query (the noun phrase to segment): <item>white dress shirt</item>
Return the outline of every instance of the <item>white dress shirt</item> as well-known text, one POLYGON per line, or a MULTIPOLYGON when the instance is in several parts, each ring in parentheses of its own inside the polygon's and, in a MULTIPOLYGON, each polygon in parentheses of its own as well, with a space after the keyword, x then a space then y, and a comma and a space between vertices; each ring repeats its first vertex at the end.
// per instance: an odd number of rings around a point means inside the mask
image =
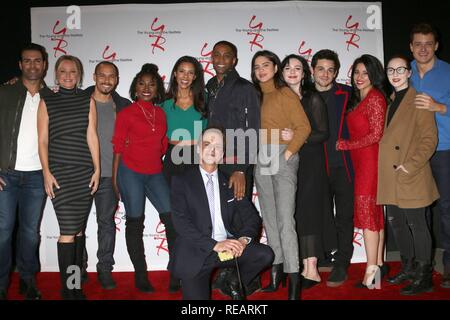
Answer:
POLYGON ((217 168, 214 172, 210 173, 206 171, 200 166, 199 167, 204 184, 206 190, 208 179, 208 175, 212 175, 212 178, 214 190, 214 222, 212 238, 217 241, 222 241, 227 239, 227 232, 223 222, 221 211, 221 204, 219 184, 218 173, 217 168))
POLYGON ((23 109, 17 141, 17 152, 15 170, 22 171, 30 171, 41 170, 42 168, 39 157, 38 150, 37 116, 37 112, 40 100, 40 96, 37 92, 33 97, 28 91, 23 109))

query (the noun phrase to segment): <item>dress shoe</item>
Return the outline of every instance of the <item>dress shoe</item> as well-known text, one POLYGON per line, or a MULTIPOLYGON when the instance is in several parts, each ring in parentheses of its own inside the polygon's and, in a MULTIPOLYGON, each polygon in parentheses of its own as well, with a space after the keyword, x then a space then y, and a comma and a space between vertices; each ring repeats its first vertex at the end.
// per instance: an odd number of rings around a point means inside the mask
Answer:
POLYGON ((101 285, 103 289, 107 290, 111 290, 115 288, 116 288, 116 284, 112 276, 112 273, 110 272, 99 271, 97 275, 97 278, 101 285))
POLYGON ((271 269, 270 276, 270 280, 269 285, 262 289, 261 292, 274 292, 278 290, 280 284, 280 282, 284 288, 286 285, 286 280, 287 274, 283 272, 283 264, 274 264, 271 269))
POLYGON ((35 280, 34 278, 28 280, 24 280, 21 278, 19 282, 19 292, 20 294, 25 296, 25 300, 40 300, 41 298, 41 292, 37 289, 36 285, 35 280))
POLYGON ((226 293, 223 291, 227 291, 226 287, 228 282, 229 282, 230 274, 234 273, 233 272, 233 268, 222 268, 217 271, 217 272, 216 276, 212 283, 211 288, 214 289, 218 289, 224 294, 226 293))
POLYGON ((229 285, 230 293, 229 291, 229 296, 230 296, 232 300, 245 300, 245 297, 243 292, 242 291, 238 282, 231 282, 229 285))
POLYGON ((346 267, 339 265, 334 265, 334 266, 326 283, 328 287, 337 287, 343 284, 347 279, 348 278, 347 273, 347 267, 346 267))
POLYGON ((302 275, 300 277, 300 283, 301 289, 308 289, 313 287, 321 283, 318 281, 306 278, 302 275))
POLYGON ((450 287, 450 265, 444 267, 444 272, 442 276, 441 287, 447 289, 449 289, 450 287))
POLYGON ((0 300, 7 300, 7 293, 5 289, 0 289, 0 300))

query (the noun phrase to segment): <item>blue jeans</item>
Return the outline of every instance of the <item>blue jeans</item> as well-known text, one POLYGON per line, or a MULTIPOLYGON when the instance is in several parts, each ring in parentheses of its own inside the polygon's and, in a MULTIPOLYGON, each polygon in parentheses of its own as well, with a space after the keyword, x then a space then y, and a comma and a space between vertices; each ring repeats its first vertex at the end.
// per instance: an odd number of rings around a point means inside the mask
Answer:
POLYGON ((162 172, 157 174, 143 174, 133 171, 121 162, 118 169, 118 185, 121 198, 125 206, 126 214, 127 217, 138 218, 145 214, 145 198, 147 197, 158 212, 159 214, 170 212, 170 190, 162 172))
POLYGON ((39 268, 38 249, 40 237, 39 232, 39 226, 46 197, 44 189, 42 170, 28 172, 12 170, 0 172, 0 177, 5 181, 6 185, 0 193, 0 288, 5 289, 8 287, 9 277, 12 261, 12 236, 16 220, 16 211, 18 208, 18 214, 19 226, 17 236, 16 264, 22 279, 28 280, 34 277, 39 268))
POLYGON ((441 246, 444 250, 443 259, 443 264, 446 266, 450 266, 450 150, 446 150, 444 151, 437 151, 431 159, 431 164, 433 175, 437 185, 440 195, 440 199, 436 202, 440 212, 440 230, 441 246))
POLYGON ((114 219, 117 208, 118 202, 112 186, 112 179, 108 177, 102 177, 97 191, 94 196, 98 229, 97 233, 98 241, 98 247, 97 254, 98 260, 97 267, 97 271, 104 272, 110 272, 113 270, 113 266, 115 262, 113 256, 115 247, 116 233, 116 224, 114 219))

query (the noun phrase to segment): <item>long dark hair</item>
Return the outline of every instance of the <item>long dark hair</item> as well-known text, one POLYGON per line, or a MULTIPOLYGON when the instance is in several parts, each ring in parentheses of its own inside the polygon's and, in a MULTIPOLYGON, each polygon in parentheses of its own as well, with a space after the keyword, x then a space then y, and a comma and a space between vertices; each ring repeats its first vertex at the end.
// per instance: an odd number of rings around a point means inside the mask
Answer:
POLYGON ((312 81, 312 77, 310 68, 306 59, 299 55, 295 54, 291 54, 287 56, 286 56, 281 63, 281 70, 283 71, 285 67, 289 64, 290 59, 296 59, 300 61, 302 65, 303 71, 304 76, 300 83, 300 92, 302 96, 303 96, 311 91, 313 91, 315 87, 314 86, 312 81))
POLYGON ((201 113, 203 119, 206 117, 205 98, 205 89, 203 69, 201 65, 198 60, 193 57, 189 56, 183 56, 177 60, 172 70, 167 93, 167 97, 168 99, 172 98, 176 104, 177 99, 178 87, 177 81, 175 77, 175 73, 179 67, 183 63, 189 63, 194 66, 195 74, 195 78, 192 83, 190 89, 193 95, 194 99, 194 107, 197 112, 201 113))
POLYGON ((256 52, 252 59, 251 64, 251 78, 254 85, 257 90, 260 94, 261 100, 263 97, 262 91, 258 80, 255 75, 255 69, 254 65, 257 58, 262 56, 268 59, 277 67, 277 71, 274 76, 274 80, 275 88, 279 89, 287 86, 286 82, 283 79, 281 71, 281 63, 279 57, 274 53, 270 51, 266 50, 262 50, 257 52, 256 52))
POLYGON ((157 95, 152 99, 152 103, 157 104, 163 102, 165 98, 165 93, 164 84, 162 79, 158 72, 158 66, 154 64, 150 63, 145 63, 140 70, 133 79, 132 83, 131 83, 129 91, 130 97, 133 101, 137 101, 136 92, 136 85, 139 79, 145 75, 149 75, 151 77, 156 81, 157 87, 157 95))
POLYGON ((373 56, 368 54, 364 54, 358 58, 353 62, 351 74, 352 93, 350 99, 348 111, 352 110, 361 102, 361 98, 360 93, 356 86, 354 82, 354 75, 357 64, 363 64, 365 67, 368 74, 369 79, 373 87, 379 90, 387 101, 386 79, 385 72, 383 67, 381 63, 377 58, 373 56))

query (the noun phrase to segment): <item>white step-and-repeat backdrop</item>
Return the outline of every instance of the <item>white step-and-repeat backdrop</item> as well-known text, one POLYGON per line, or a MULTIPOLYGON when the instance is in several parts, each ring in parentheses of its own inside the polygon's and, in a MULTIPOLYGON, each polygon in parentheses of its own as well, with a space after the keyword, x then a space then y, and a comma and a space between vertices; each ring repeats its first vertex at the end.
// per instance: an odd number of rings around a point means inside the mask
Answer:
MULTIPOLYGON (((357 3, 289 1, 282 2, 197 3, 193 4, 136 4, 31 8, 32 41, 44 45, 49 53, 49 71, 45 80, 49 86, 54 83, 53 66, 59 55, 68 54, 77 56, 82 60, 85 71, 85 87, 93 84, 92 75, 95 65, 102 60, 114 61, 120 70, 120 81, 117 91, 126 97, 132 79, 144 62, 152 62, 159 66, 161 75, 168 79, 174 63, 180 56, 187 55, 197 57, 204 67, 205 81, 215 75, 210 59, 213 44, 220 40, 229 40, 238 47, 238 72, 245 78, 250 79, 250 64, 253 54, 259 50, 266 49, 273 51, 282 58, 291 53, 300 54, 310 61, 314 53, 326 47, 338 52, 342 65, 338 78, 338 82, 349 83, 349 72, 353 59, 367 52, 383 60, 383 48, 381 3, 357 3)), ((165 269, 168 257, 164 226, 160 223, 155 209, 147 201, 144 237, 148 265, 151 270, 165 269)), ((42 241, 40 250, 42 271, 57 271, 56 241, 60 233, 51 202, 47 201, 41 228, 42 241)), ((121 202, 116 216, 117 238, 115 254, 115 271, 126 271, 133 269, 126 250, 124 235, 124 208, 121 202)), ((95 271, 97 242, 96 210, 93 206, 87 229, 87 246, 89 257, 89 271, 95 271)), ((365 257, 361 230, 355 230, 354 241, 355 250, 353 262, 365 261, 365 257)))

